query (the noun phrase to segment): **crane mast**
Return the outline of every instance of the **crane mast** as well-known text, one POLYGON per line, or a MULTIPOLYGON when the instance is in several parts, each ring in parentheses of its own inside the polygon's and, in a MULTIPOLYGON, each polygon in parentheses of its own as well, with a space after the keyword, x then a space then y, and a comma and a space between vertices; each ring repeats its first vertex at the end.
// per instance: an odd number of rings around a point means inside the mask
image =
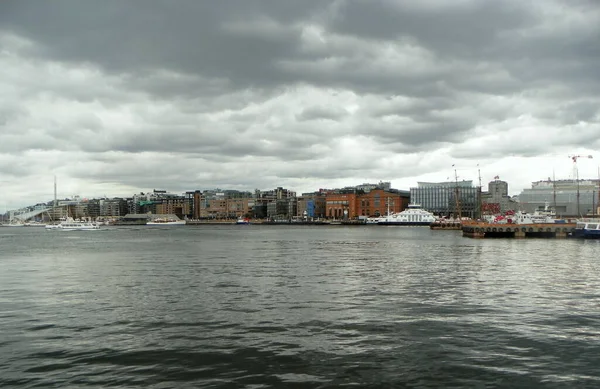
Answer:
POLYGON ((594 157, 591 155, 574 155, 568 157, 571 158, 573 162, 573 176, 576 181, 576 187, 577 193, 576 191, 577 207, 577 216, 579 217, 581 216, 580 209, 580 188, 579 177, 578 173, 577 160, 580 158, 586 158, 591 159, 594 157))

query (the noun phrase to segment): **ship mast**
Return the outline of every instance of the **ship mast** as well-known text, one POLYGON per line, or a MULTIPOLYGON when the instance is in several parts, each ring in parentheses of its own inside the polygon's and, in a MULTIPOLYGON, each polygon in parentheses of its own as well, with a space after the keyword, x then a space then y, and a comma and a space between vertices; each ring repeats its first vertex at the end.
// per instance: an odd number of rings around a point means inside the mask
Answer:
POLYGON ((458 180, 456 168, 454 169, 455 177, 455 192, 456 208, 456 212, 458 215, 458 219, 461 220, 462 218, 460 206, 459 193, 458 180))
POLYGON ((54 175, 54 197, 52 211, 52 218, 51 216, 52 222, 57 219, 56 216, 57 198, 57 188, 56 175, 54 175))
POLYGON ((482 185, 479 164, 477 164, 478 168, 478 180, 479 186, 478 184, 477 203, 477 218, 481 218, 482 214, 482 185))
POLYGON ((578 170, 577 163, 578 158, 587 158, 591 159, 594 157, 591 155, 575 155, 571 156, 568 156, 572 159, 574 168, 574 173, 573 175, 576 180, 576 188, 577 194, 576 192, 577 204, 577 216, 581 218, 580 207, 580 186, 578 170))
POLYGON ((552 180, 553 186, 553 203, 554 213, 557 214, 557 210, 556 195, 556 189, 555 172, 553 168, 553 176, 552 180))
POLYGON ((596 209, 594 209, 594 213, 597 215, 600 214, 600 212, 598 211, 600 208, 600 165, 598 168, 598 201, 596 205, 596 209))

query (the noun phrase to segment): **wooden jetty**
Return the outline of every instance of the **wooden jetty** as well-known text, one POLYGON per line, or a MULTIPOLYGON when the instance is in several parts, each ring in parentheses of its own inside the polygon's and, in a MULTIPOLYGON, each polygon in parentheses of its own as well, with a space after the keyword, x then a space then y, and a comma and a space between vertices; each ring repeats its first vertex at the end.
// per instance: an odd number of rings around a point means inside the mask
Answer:
POLYGON ((482 222, 463 222, 462 227, 463 237, 480 238, 550 238, 563 239, 569 237, 571 232, 575 229, 577 223, 546 223, 524 224, 501 224, 482 222))

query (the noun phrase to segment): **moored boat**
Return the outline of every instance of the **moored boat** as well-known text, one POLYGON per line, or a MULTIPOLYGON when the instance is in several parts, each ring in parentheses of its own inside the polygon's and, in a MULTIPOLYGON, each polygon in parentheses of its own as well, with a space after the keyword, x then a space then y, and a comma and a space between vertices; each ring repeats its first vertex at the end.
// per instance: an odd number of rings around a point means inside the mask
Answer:
POLYGON ((155 218, 157 219, 150 220, 145 224, 147 225, 164 226, 181 225, 185 225, 186 221, 184 220, 172 218, 155 218))
POLYGON ((101 228, 95 223, 90 221, 82 220, 75 220, 71 218, 66 218, 66 219, 57 224, 49 224, 45 226, 46 231, 47 230, 77 231, 98 230, 101 228))
POLYGON ((245 225, 250 224, 250 219, 248 218, 243 217, 239 217, 236 221, 235 225, 236 224, 241 225, 245 225))
POLYGON ((577 222, 575 228, 570 235, 574 238, 589 239, 600 239, 600 219, 582 219, 577 222))
POLYGON ((11 222, 7 224, 2 224, 2 227, 24 227, 25 225, 24 223, 20 222, 11 222))
POLYGON ((380 219, 377 223, 379 225, 389 225, 412 226, 428 226, 436 220, 435 216, 430 212, 424 210, 420 204, 413 204, 408 204, 408 208, 401 212, 390 214, 380 219))

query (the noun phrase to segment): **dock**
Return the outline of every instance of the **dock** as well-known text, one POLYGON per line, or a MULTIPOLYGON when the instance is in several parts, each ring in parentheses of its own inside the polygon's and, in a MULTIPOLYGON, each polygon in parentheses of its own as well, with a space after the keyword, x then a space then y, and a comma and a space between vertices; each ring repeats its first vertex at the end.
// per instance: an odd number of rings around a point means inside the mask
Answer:
POLYGON ((461 230, 462 228, 462 223, 459 221, 436 221, 430 224, 430 229, 433 230, 461 230))
POLYGON ((477 238, 516 238, 520 239, 529 238, 546 238, 563 239, 569 237, 571 233, 576 227, 576 223, 547 223, 525 224, 495 224, 483 222, 464 222, 462 226, 462 232, 464 237, 477 238))

